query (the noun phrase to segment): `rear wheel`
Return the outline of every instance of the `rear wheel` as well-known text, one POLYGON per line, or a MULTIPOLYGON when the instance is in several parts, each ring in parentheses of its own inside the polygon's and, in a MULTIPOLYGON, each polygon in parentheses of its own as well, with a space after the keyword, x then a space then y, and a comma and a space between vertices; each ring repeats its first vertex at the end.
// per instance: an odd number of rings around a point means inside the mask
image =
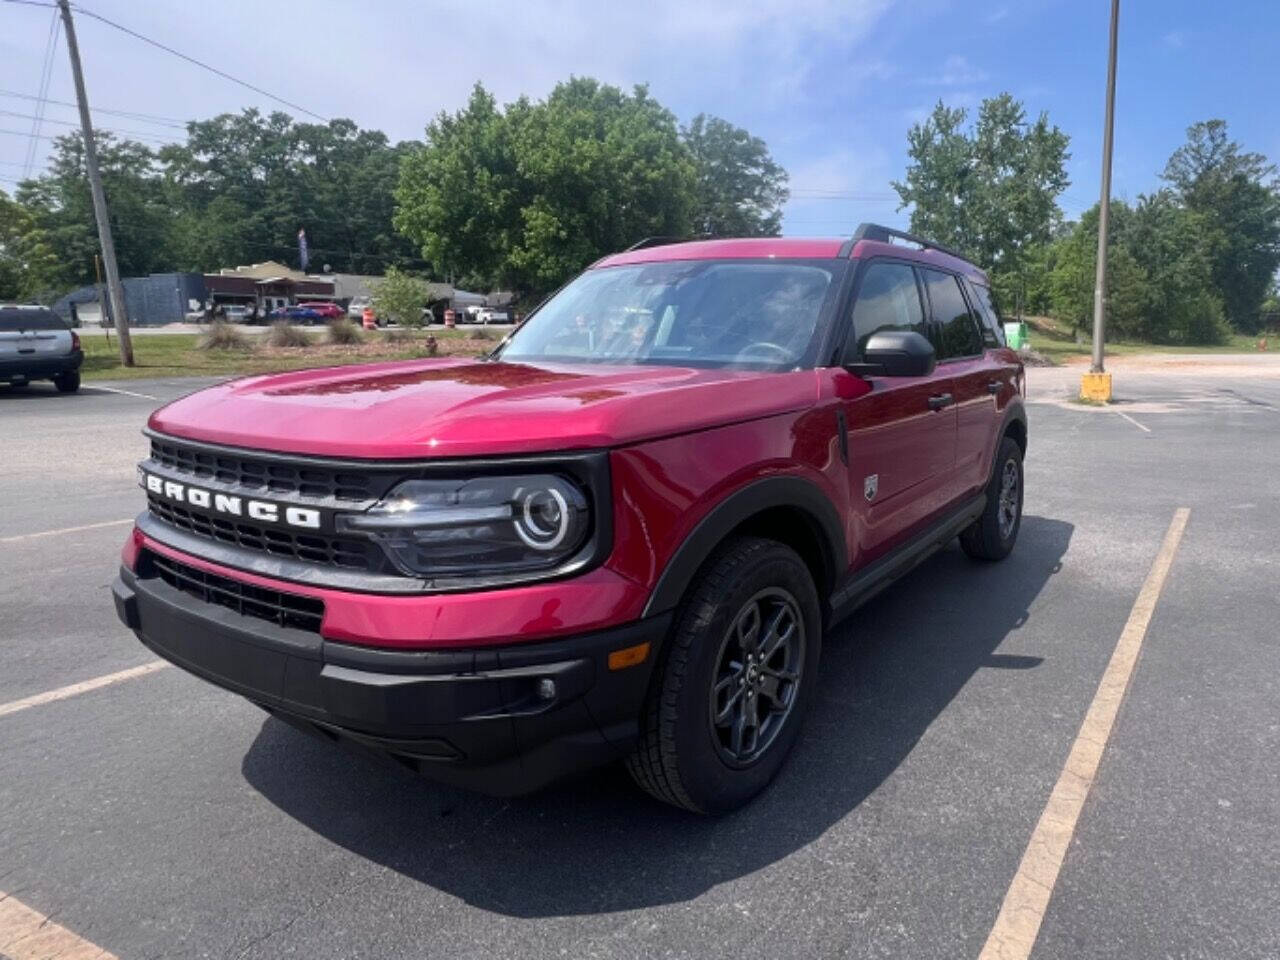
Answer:
POLYGON ((807 567, 793 550, 772 540, 743 537, 728 542, 701 571, 679 609, 641 719, 640 744, 626 765, 637 784, 660 800, 700 813, 723 814, 741 806, 767 786, 782 766, 797 737, 815 679, 821 644, 821 619, 816 589, 807 567))
POLYGON ((998 560, 1005 558, 1013 549, 1020 527, 1023 502, 1023 466, 1021 449, 1015 441, 1006 436, 1001 441, 995 468, 986 490, 986 504, 983 514, 959 535, 960 543, 965 553, 973 559, 998 560))
POLYGON ((54 377, 53 381, 58 391, 64 393, 71 393, 76 392, 80 388, 81 380, 80 372, 77 370, 62 373, 54 377))

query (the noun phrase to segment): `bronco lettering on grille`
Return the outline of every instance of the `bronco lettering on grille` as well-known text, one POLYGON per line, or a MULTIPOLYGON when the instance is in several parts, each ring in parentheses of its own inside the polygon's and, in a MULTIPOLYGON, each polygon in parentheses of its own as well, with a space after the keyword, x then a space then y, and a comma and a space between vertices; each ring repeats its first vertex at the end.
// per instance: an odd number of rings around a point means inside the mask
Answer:
POLYGON ((278 523, 297 528, 317 530, 321 528, 321 512, 316 509, 284 505, 271 502, 218 493, 175 481, 166 480, 158 476, 143 472, 144 488, 152 493, 170 500, 213 512, 238 517, 246 516, 259 522, 278 523))

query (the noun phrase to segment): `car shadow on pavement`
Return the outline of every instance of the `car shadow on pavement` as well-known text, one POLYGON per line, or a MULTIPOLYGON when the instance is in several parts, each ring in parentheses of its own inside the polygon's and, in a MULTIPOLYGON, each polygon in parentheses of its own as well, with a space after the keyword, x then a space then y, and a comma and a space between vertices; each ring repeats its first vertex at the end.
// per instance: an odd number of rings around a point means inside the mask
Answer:
POLYGON ((1074 526, 1062 521, 1027 515, 1015 553, 1003 564, 975 564, 954 547, 939 553, 832 632, 825 640, 819 689, 797 749, 772 787, 737 814, 718 820, 697 817, 650 800, 616 767, 528 797, 499 800, 432 784, 391 765, 336 749, 272 719, 266 720, 241 765, 247 781, 286 814, 335 844, 482 909, 517 917, 564 916, 625 910, 688 900, 716 885, 761 869, 808 845, 853 810, 900 765, 933 722, 979 668, 1034 669, 1040 658, 994 653, 1006 636, 1027 621, 1030 605, 1061 566, 1074 526))

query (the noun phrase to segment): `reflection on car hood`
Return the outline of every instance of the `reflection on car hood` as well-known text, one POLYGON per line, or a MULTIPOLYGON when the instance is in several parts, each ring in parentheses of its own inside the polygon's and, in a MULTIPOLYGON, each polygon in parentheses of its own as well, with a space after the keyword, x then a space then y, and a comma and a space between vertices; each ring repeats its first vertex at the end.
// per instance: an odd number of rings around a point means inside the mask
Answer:
POLYGON ((469 360, 426 360, 286 373, 231 381, 171 403, 152 415, 149 426, 161 432, 231 446, 357 458, 408 458, 476 456, 613 446, 801 409, 815 402, 817 379, 813 370, 784 373, 668 367, 510 363, 469 360))

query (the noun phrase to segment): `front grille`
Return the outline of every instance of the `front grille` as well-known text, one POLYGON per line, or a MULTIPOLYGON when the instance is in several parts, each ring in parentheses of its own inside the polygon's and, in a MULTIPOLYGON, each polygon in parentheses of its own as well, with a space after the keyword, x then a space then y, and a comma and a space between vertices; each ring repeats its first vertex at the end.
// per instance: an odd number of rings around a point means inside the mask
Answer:
POLYGON ((161 466, 196 479, 214 480, 241 488, 247 494, 296 496, 354 502, 362 502, 376 499, 386 492, 387 484, 384 480, 355 472, 308 465, 295 465, 236 453, 216 452, 151 438, 151 459, 161 466))
POLYGON ((192 511, 180 505, 168 502, 150 493, 147 504, 152 515, 170 525, 189 532, 228 544, 306 562, 374 573, 390 572, 391 568, 382 549, 370 541, 341 538, 322 534, 303 534, 239 519, 234 520, 192 511))
POLYGON ((275 623, 279 626, 319 633, 325 607, 321 600, 259 587, 207 572, 150 551, 144 551, 139 560, 139 575, 145 578, 155 576, 171 587, 207 603, 217 604, 244 615, 275 623))

